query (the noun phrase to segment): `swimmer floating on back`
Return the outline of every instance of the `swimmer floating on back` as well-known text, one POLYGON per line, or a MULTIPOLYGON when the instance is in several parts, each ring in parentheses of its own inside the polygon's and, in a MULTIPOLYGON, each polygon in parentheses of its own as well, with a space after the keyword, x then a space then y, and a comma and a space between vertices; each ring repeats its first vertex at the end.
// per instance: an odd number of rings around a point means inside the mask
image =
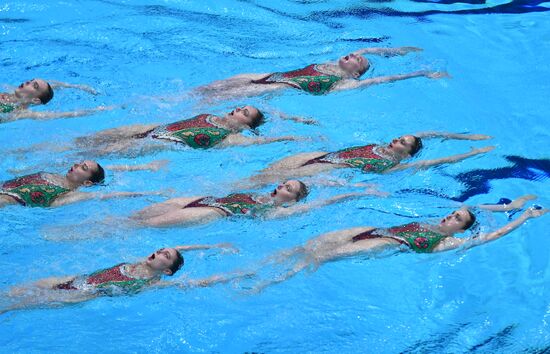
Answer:
POLYGON ((268 218, 275 218, 289 216, 294 214, 306 212, 312 209, 336 203, 345 200, 371 194, 376 195, 382 194, 371 189, 365 192, 343 194, 301 205, 294 204, 307 196, 308 192, 307 188, 302 182, 295 180, 290 180, 277 186, 271 194, 263 195, 248 194, 240 193, 232 194, 222 198, 200 196, 180 198, 174 198, 167 201, 149 206, 134 214, 131 218, 143 226, 162 227, 177 225, 186 225, 206 223, 225 217, 243 215, 248 215, 252 216, 261 215, 268 218))
POLYGON ((314 95, 322 95, 330 92, 346 90, 419 77, 425 77, 435 79, 446 77, 448 73, 424 70, 405 74, 394 75, 358 80, 370 67, 370 62, 361 54, 369 54, 385 56, 405 55, 410 52, 416 52, 422 49, 414 47, 402 47, 398 48, 365 48, 341 57, 338 61, 320 64, 313 64, 301 69, 285 72, 281 72, 257 74, 242 74, 224 80, 216 81, 196 89, 195 92, 206 99, 224 99, 260 95, 271 92, 292 88, 298 89, 314 95))
MULTIPOLYGON (((395 254, 395 252, 410 251, 421 253, 443 252, 461 247, 470 248, 495 240, 509 233, 523 224, 526 220, 544 215, 550 209, 541 209, 529 208, 517 219, 492 232, 474 235, 462 238, 455 237, 455 234, 462 233, 473 225, 476 219, 473 213, 464 207, 443 218, 439 224, 412 223, 388 228, 359 227, 327 233, 312 239, 302 246, 282 252, 264 262, 264 266, 269 265, 288 263, 288 270, 276 278, 259 282, 254 289, 258 291, 272 284, 279 283, 310 267, 315 269, 324 263, 347 257, 360 255, 377 256, 395 254)), ((533 199, 536 196, 528 195, 517 199, 507 205, 482 205, 477 208, 492 211, 506 211, 523 207, 526 201, 533 199)))
POLYGON ((51 84, 41 79, 36 78, 25 82, 19 85, 13 93, 0 93, 0 122, 8 122, 23 119, 45 120, 52 119, 78 117, 95 113, 95 112, 112 109, 110 107, 100 106, 92 109, 88 109, 69 112, 34 112, 28 109, 33 105, 45 105, 53 98, 54 94, 53 87, 77 88, 96 95, 96 91, 84 85, 75 85, 59 82, 51 82, 51 84))
POLYGON ((143 260, 133 263, 123 263, 85 275, 47 278, 38 281, 28 286, 15 287, 10 290, 4 300, 11 300, 13 303, 0 309, 0 313, 20 309, 42 307, 57 307, 63 304, 82 302, 101 296, 130 295, 152 287, 178 286, 184 288, 199 286, 203 287, 230 281, 236 275, 227 277, 216 276, 200 280, 192 280, 181 283, 162 281, 162 276, 172 276, 184 265, 184 259, 179 251, 203 250, 215 248, 234 249, 230 244, 218 244, 216 245, 201 245, 179 246, 172 248, 163 248, 156 251, 143 260))
MULTIPOLYGON (((95 161, 86 160, 74 164, 65 175, 41 172, 19 177, 0 184, 0 208, 12 204, 19 204, 32 207, 55 207, 83 201, 95 198, 104 199, 140 196, 150 194, 159 194, 155 192, 115 192, 106 194, 79 192, 78 187, 89 186, 103 182, 105 175, 104 169, 95 161)), ((119 165, 107 166, 112 170, 130 171, 158 169, 158 161, 149 164, 139 165, 119 165)))
MULTIPOLYGON (((243 145, 264 144, 282 141, 298 140, 302 138, 292 136, 272 137, 248 137, 240 133, 244 130, 249 129, 253 130, 263 123, 264 116, 259 110, 251 106, 245 106, 236 108, 222 117, 209 114, 201 114, 189 119, 163 125, 154 124, 150 125, 134 125, 105 130, 87 137, 82 137, 75 139, 76 146, 90 154, 94 154, 100 156, 110 154, 124 154, 141 155, 167 149, 173 149, 177 143, 196 149, 206 149, 214 147, 225 147, 243 145)), ((42 149, 41 145, 29 148, 17 149, 17 153, 26 152, 42 149)), ((67 146, 60 149, 67 150, 67 146)))
POLYGON ((394 139, 387 146, 374 144, 352 147, 334 152, 313 152, 294 155, 275 162, 258 174, 250 178, 243 184, 247 187, 256 187, 272 183, 277 180, 310 176, 340 168, 355 168, 360 169, 364 172, 377 173, 388 173, 410 168, 424 168, 441 164, 457 162, 469 157, 490 151, 495 147, 489 147, 474 149, 467 153, 437 159, 420 161, 411 163, 401 163, 402 160, 413 157, 422 147, 422 138, 437 138, 467 140, 483 140, 491 138, 485 135, 475 135, 434 132, 426 132, 415 135, 407 135, 394 139))

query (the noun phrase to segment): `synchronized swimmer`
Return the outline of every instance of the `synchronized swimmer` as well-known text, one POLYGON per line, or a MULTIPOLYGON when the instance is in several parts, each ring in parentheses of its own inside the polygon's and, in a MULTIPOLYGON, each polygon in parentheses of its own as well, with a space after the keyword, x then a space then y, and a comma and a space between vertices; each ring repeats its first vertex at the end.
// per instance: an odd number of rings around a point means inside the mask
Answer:
MULTIPOLYGON (((259 291, 270 285, 283 282, 306 268, 316 269, 322 264, 348 257, 363 255, 377 257, 394 254, 397 252, 410 251, 418 253, 427 253, 448 251, 462 247, 469 248, 495 240, 509 233, 517 228, 530 218, 537 218, 547 213, 550 209, 538 209, 531 207, 515 220, 492 232, 460 238, 454 235, 465 232, 473 226, 477 218, 466 206, 443 218, 437 225, 416 222, 387 228, 374 227, 368 226, 336 231, 321 235, 310 240, 303 245, 289 250, 282 251, 264 261, 262 267, 282 264, 287 266, 287 270, 276 278, 260 281, 254 286, 254 290, 259 291)), ((520 208, 529 200, 535 199, 534 195, 528 195, 519 198, 507 205, 481 205, 476 208, 489 211, 502 212, 520 208)), ((257 274, 258 270, 250 272, 257 274)))
POLYGON ((219 276, 182 282, 170 282, 162 280, 162 276, 172 276, 184 265, 184 259, 181 252, 212 249, 216 248, 234 250, 230 244, 218 244, 214 245, 190 245, 159 249, 143 260, 133 263, 122 263, 84 275, 46 278, 25 286, 13 287, 6 295, 3 300, 11 300, 11 304, 0 309, 0 313, 21 309, 27 309, 39 307, 58 307, 64 304, 83 302, 101 296, 131 295, 152 287, 158 288, 162 287, 177 286, 183 288, 198 287, 204 287, 228 281, 239 275, 232 275, 223 277, 219 276))
MULTIPOLYGON (((224 147, 266 144, 283 141, 299 140, 303 138, 293 136, 271 137, 249 137, 241 133, 246 130, 253 131, 264 123, 264 115, 256 108, 252 106, 238 107, 222 116, 218 116, 211 114, 200 114, 192 118, 163 125, 154 124, 146 125, 132 125, 101 131, 90 136, 75 138, 74 146, 89 155, 92 154, 97 156, 110 155, 129 155, 136 156, 176 148, 179 144, 195 149, 224 148, 224 147)), ((62 147, 55 145, 55 150, 68 150, 73 147, 62 147)), ((36 146, 29 149, 18 150, 23 152, 38 150, 36 146)))
POLYGON ((255 96, 284 90, 290 88, 297 89, 315 95, 321 95, 331 92, 347 90, 419 77, 425 77, 433 79, 439 79, 449 76, 444 72, 423 70, 404 74, 378 77, 362 80, 358 79, 370 69, 370 63, 362 54, 367 54, 385 56, 405 55, 409 53, 423 50, 415 47, 400 47, 398 48, 365 48, 351 53, 342 57, 336 62, 331 62, 320 64, 311 64, 301 69, 285 72, 250 74, 242 74, 223 80, 213 82, 195 89, 194 93, 207 100, 229 99, 242 97, 255 96))
MULTIPOLYGON (((85 160, 73 165, 65 175, 43 172, 39 172, 19 177, 0 184, 0 208, 12 204, 19 204, 31 207, 56 207, 97 198, 102 199, 133 197, 159 193, 143 192, 114 192, 105 194, 93 192, 79 192, 77 188, 102 183, 105 178, 105 170, 96 161, 85 160)), ((109 170, 132 171, 156 169, 157 161, 149 164, 137 165, 116 165, 108 166, 109 170)))
POLYGON ((461 154, 430 160, 419 161, 411 163, 401 163, 402 160, 413 157, 423 146, 421 138, 439 138, 463 140, 483 140, 492 138, 486 135, 472 134, 474 135, 434 132, 423 132, 415 135, 407 135, 394 139, 387 145, 370 144, 362 146, 356 146, 333 152, 313 152, 294 155, 273 163, 268 167, 240 184, 256 187, 266 185, 278 180, 292 178, 311 176, 336 169, 345 168, 354 168, 371 173, 388 173, 411 168, 425 168, 442 164, 458 162, 466 158, 491 151, 494 147, 490 146, 485 148, 473 149, 469 152, 461 154))
POLYGON ((62 82, 52 81, 49 83, 41 79, 36 78, 22 83, 15 89, 13 93, 0 93, 0 122, 9 122, 21 119, 45 120, 63 118, 70 118, 88 115, 101 111, 113 109, 112 107, 100 106, 95 108, 66 112, 35 112, 28 109, 34 105, 45 105, 53 98, 54 94, 53 88, 75 88, 93 94, 97 94, 97 92, 89 86, 70 84, 62 82))
POLYGON ((295 204, 308 196, 308 190, 305 184, 297 180, 290 180, 278 185, 271 193, 263 195, 244 193, 236 193, 220 198, 205 196, 174 198, 164 202, 152 205, 134 214, 131 218, 140 225, 152 227, 164 227, 176 225, 188 225, 208 223, 221 218, 233 216, 262 216, 266 218, 279 218, 307 212, 313 209, 355 198, 368 195, 384 195, 374 190, 367 190, 366 192, 341 194, 332 197, 303 204, 295 204))

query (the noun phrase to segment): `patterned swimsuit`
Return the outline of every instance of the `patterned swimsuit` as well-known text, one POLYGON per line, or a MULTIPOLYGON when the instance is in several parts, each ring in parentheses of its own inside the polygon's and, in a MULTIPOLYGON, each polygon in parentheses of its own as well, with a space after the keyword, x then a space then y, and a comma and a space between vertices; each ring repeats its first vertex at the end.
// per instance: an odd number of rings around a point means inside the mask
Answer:
POLYGON ((237 215, 251 215, 271 206, 268 204, 263 204, 257 201, 253 195, 247 194, 232 194, 222 198, 206 197, 194 201, 185 206, 185 208, 202 207, 212 207, 221 210, 226 216, 237 215))
POLYGON ((185 144, 192 148, 201 149, 211 148, 220 142, 233 132, 215 124, 212 120, 215 116, 208 114, 202 114, 189 119, 180 121, 160 126, 142 135, 136 136, 137 137, 151 136, 152 138, 172 141, 185 144))
POLYGON ((67 282, 54 286, 54 289, 59 290, 73 290, 98 291, 106 295, 112 295, 120 293, 128 294, 129 293, 135 293, 151 283, 154 279, 147 279, 137 278, 127 275, 125 270, 126 262, 112 267, 97 271, 91 274, 77 277, 67 282))
POLYGON ((9 95, 5 94, 0 94, 0 113, 9 113, 13 111, 17 108, 17 104, 8 101, 8 99, 9 95))
POLYGON ((315 95, 321 95, 330 91, 334 84, 343 79, 342 77, 321 72, 317 64, 313 64, 304 68, 287 72, 276 72, 258 80, 253 80, 252 83, 259 84, 269 84, 282 83, 309 93, 315 95))
POLYGON ((307 161, 302 166, 318 163, 343 164, 353 168, 358 168, 366 172, 381 173, 393 167, 398 164, 398 162, 382 156, 376 152, 377 144, 363 146, 353 147, 326 154, 324 155, 307 161))
POLYGON ((0 194, 7 195, 13 198, 22 205, 33 207, 48 207, 60 196, 72 190, 56 184, 48 179, 48 174, 41 172, 10 180, 3 183, 0 188, 0 194))
POLYGON ((352 242, 356 242, 361 240, 379 238, 391 238, 407 246, 414 251, 418 253, 431 253, 440 241, 448 236, 437 233, 417 223, 411 223, 386 229, 375 229, 358 234, 352 238, 352 242))

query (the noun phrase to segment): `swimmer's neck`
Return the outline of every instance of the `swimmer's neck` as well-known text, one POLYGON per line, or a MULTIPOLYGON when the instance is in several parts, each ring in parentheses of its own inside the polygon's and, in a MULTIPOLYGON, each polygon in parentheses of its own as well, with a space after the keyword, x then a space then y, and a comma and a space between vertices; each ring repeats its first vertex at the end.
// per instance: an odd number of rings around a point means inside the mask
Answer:
POLYGON ((231 116, 227 114, 223 117, 214 116, 212 119, 213 122, 217 124, 234 132, 239 132, 250 127, 237 121, 231 116))
POLYGON ((126 269, 129 274, 130 275, 137 278, 147 279, 151 279, 156 277, 160 277, 163 274, 162 271, 158 271, 153 269, 144 261, 128 265, 126 269))
POLYGON ((320 69, 323 73, 330 74, 341 77, 342 78, 348 79, 352 79, 354 77, 348 73, 341 68, 340 67, 337 63, 325 63, 323 64, 317 64, 317 68, 320 69))
POLYGON ((410 157, 409 155, 405 154, 399 154, 395 152, 386 146, 382 145, 378 145, 376 148, 376 152, 380 153, 393 160, 397 162, 410 157))

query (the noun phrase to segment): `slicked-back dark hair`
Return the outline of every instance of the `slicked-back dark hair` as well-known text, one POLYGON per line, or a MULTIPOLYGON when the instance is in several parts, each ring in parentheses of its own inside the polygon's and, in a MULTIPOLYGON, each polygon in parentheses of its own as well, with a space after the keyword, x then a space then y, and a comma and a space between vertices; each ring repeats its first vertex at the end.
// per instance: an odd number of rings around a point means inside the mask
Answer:
POLYGON ((264 115, 261 111, 256 108, 256 109, 258 113, 257 118, 256 116, 249 125, 250 129, 254 130, 255 129, 264 123, 265 116, 264 115))
POLYGON ((410 155, 411 157, 415 155, 423 146, 423 144, 421 138, 414 136, 414 142, 411 147, 410 155))
POLYGON ((309 193, 308 187, 302 182, 300 181, 298 181, 300 187, 296 198, 296 201, 299 201, 305 198, 309 193))
POLYGON ((473 226, 476 221, 476 217, 470 210, 466 210, 468 213, 470 217, 470 220, 464 225, 463 230, 467 230, 471 227, 473 226))
POLYGON ((173 275, 182 267, 184 263, 184 259, 180 252, 177 249, 176 252, 176 257, 174 261, 170 267, 168 268, 171 270, 172 274, 169 275, 173 275))
POLYGON ((49 83, 45 83, 47 84, 47 90, 37 97, 41 102, 41 104, 45 104, 49 102, 53 97, 54 96, 54 92, 52 88, 49 83))
POLYGON ((94 184, 98 184, 103 182, 105 178, 105 172, 102 166, 97 163, 97 171, 96 171, 91 175, 89 180, 94 184))

